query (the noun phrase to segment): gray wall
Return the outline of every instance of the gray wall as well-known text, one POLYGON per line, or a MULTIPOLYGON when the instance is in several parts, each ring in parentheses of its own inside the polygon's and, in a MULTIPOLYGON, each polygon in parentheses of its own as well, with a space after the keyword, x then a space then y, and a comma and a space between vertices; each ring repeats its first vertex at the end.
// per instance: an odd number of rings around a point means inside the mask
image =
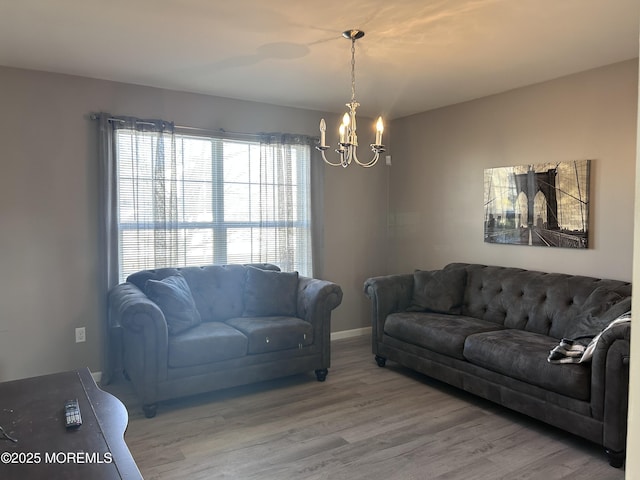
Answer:
MULTIPOLYGON (((86 365, 93 371, 101 371, 101 323, 104 319, 99 281, 100 268, 97 229, 97 169, 95 124, 87 118, 90 112, 107 111, 114 114, 168 119, 180 125, 245 132, 277 131, 317 135, 320 116, 326 116, 328 125, 338 125, 340 116, 242 101, 25 70, 0 68, 0 94, 2 109, 0 120, 0 144, 2 148, 0 183, 0 263, 3 271, 0 277, 0 381, 66 370, 86 365), (74 329, 86 325, 87 343, 75 344, 74 329)), ((383 164, 367 170, 353 166, 348 169, 326 167, 324 183, 325 194, 323 242, 325 247, 319 276, 339 283, 344 289, 344 302, 334 313, 332 331, 337 332, 359 328, 367 323, 368 312, 361 285, 367 277, 385 270, 384 254, 387 170, 383 164)), ((328 142, 336 142, 328 134, 328 142)))
POLYGON ((511 266, 626 280, 631 280, 632 274, 638 70, 637 59, 393 121, 393 165, 390 170, 390 192, 389 223, 391 259, 388 269, 392 272, 407 272, 417 268, 438 268, 452 261, 461 261, 511 266), (592 158, 590 249, 580 250, 489 244, 483 243, 483 169, 493 167, 565 161, 592 158))

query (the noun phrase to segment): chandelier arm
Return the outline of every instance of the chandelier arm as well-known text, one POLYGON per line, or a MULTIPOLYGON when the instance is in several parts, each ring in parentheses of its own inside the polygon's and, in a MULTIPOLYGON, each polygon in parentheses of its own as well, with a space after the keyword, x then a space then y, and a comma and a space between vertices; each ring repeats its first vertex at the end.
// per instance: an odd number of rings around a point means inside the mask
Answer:
POLYGON ((377 162, 379 158, 379 152, 375 152, 373 158, 367 163, 360 162, 357 157, 357 155, 354 155, 354 159, 357 164, 363 167, 368 168, 374 166, 377 162))
POLYGON ((340 159, 341 159, 339 163, 334 163, 328 160, 325 155, 325 151, 323 149, 319 149, 321 152, 322 157, 325 163, 331 166, 337 167, 341 166, 345 168, 349 165, 344 160, 344 155, 340 153, 340 159))

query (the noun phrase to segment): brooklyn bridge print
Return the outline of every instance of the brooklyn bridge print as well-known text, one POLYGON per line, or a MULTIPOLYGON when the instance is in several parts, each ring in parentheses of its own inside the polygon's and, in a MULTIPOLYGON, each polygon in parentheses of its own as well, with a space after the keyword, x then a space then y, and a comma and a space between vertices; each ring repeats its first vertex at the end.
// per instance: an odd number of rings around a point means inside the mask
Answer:
POLYGON ((484 169, 484 241, 491 243, 588 249, 590 160, 579 160, 544 164, 484 169))

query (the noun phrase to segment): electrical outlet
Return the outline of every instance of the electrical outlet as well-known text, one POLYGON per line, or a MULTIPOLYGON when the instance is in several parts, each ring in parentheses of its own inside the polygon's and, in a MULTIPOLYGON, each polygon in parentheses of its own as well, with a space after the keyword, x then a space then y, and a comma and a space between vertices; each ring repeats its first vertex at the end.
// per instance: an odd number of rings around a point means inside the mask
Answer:
POLYGON ((391 155, 386 155, 386 165, 390 166, 392 164, 391 161, 391 155))
POLYGON ((86 334, 85 327, 80 327, 75 329, 75 339, 76 343, 85 342, 86 340, 86 334))

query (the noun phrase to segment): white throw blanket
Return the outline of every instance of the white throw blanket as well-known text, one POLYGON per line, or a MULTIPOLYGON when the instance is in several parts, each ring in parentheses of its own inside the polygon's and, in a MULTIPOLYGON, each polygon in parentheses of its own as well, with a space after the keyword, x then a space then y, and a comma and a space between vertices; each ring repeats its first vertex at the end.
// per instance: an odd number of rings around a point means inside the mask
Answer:
POLYGON ((559 345, 555 347, 551 350, 548 358, 548 362, 556 364, 569 363, 582 363, 590 361, 592 357, 598 341, 604 332, 616 325, 629 322, 631 321, 631 312, 627 312, 608 324, 602 331, 592 338, 588 345, 582 345, 571 339, 562 339, 559 345))

